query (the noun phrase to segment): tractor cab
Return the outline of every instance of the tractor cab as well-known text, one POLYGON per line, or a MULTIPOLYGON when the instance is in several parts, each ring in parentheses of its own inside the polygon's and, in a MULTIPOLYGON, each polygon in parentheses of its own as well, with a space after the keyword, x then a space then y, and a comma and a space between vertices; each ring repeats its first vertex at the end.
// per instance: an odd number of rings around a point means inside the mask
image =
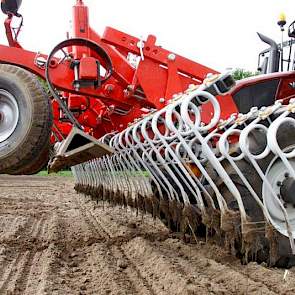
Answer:
POLYGON ((288 30, 288 40, 284 41, 284 34, 286 22, 285 15, 281 14, 278 24, 282 33, 282 39, 280 43, 278 43, 272 39, 260 33, 257 33, 260 39, 265 43, 269 45, 269 47, 261 52, 260 52, 258 60, 258 71, 262 74, 266 74, 278 72, 291 71, 295 70, 295 47, 293 46, 295 42, 295 20, 290 24, 288 30))

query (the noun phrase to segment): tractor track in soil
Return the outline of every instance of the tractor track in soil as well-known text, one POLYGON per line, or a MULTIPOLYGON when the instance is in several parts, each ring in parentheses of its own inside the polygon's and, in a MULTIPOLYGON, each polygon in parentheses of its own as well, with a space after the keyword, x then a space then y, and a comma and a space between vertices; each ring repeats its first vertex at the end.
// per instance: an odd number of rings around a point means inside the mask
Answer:
POLYGON ((191 244, 186 244, 174 234, 169 233, 162 223, 149 216, 138 215, 130 209, 115 207, 103 202, 95 203, 87 197, 75 193, 73 189, 73 180, 69 178, 43 177, 18 177, 0 176, 0 294, 117 294, 121 295, 142 294, 281 294, 295 294, 295 269, 290 269, 285 281, 283 278, 285 270, 267 267, 256 263, 241 265, 240 261, 230 255, 216 244, 199 240, 191 244))

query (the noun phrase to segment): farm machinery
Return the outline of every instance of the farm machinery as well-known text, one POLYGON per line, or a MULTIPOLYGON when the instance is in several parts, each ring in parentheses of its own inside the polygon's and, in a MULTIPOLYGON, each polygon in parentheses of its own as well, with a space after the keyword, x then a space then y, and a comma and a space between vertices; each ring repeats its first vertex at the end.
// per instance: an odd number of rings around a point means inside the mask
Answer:
POLYGON ((18 11, 22 0, 2 0, 1 9, 7 16, 5 27, 9 46, 0 45, 0 173, 18 175, 35 173, 48 164, 49 171, 57 171, 66 166, 71 166, 76 182, 75 189, 95 200, 105 200, 118 205, 131 207, 160 219, 173 231, 196 236, 201 235, 218 241, 243 260, 267 261, 271 265, 290 266, 294 264, 295 208, 295 119, 295 71, 279 72, 279 49, 271 47, 262 54, 267 56, 261 67, 266 74, 235 83, 230 73, 221 74, 216 71, 156 45, 156 37, 152 35, 143 40, 109 27, 100 37, 89 25, 88 9, 81 0, 77 0, 73 10, 73 32, 47 55, 25 50, 18 41, 23 19, 18 11), (13 19, 19 19, 19 28, 12 28, 13 19), (48 92, 44 87, 42 80, 46 81, 48 92))

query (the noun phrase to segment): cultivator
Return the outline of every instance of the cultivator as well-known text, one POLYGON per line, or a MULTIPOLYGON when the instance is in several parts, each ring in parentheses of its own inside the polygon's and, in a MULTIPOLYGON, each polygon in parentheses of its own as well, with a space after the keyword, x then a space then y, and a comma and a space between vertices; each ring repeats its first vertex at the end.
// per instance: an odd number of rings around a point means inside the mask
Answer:
MULTIPOLYGON (((23 20, 18 10, 22 0, 2 0, 1 9, 7 16, 5 26, 9 46, 0 45, 0 173, 15 174, 34 174, 48 163, 50 153, 49 171, 56 171, 71 165, 76 182, 76 190, 98 200, 107 200, 115 204, 132 207, 161 219, 171 230, 194 236, 203 235, 216 239, 245 260, 267 261, 272 265, 290 266, 295 264, 295 248, 294 244, 295 226, 295 100, 295 72, 269 74, 235 83, 229 73, 220 74, 214 70, 185 58, 156 45, 156 38, 150 34, 145 41, 111 28, 106 28, 102 38, 89 26, 88 9, 81 0, 77 0, 73 10, 73 36, 55 46, 49 55, 27 51, 17 42, 23 20), (21 18, 20 26, 17 30, 10 27, 14 17, 21 18), (35 75, 47 81, 48 93, 35 75)), ((268 73, 279 69, 279 49, 271 40, 264 38, 273 46, 261 54, 268 54, 263 64, 264 71, 268 73)))
POLYGON ((245 262, 249 259, 268 260, 272 265, 276 263, 286 264, 295 252, 293 235, 295 234, 295 198, 293 192, 295 181, 295 164, 294 160, 295 126, 294 114, 295 110, 295 100, 284 106, 280 100, 272 106, 259 109, 253 108, 246 114, 234 114, 227 120, 220 121, 220 105, 214 96, 204 90, 206 83, 199 87, 193 87, 177 97, 166 107, 139 120, 120 133, 112 134, 102 138, 101 142, 107 143, 115 150, 113 154, 72 167, 76 182, 76 191, 90 195, 95 199, 112 201, 112 203, 136 208, 160 218, 173 230, 196 234, 206 227, 208 233, 219 237, 232 251, 243 255, 245 262), (207 124, 202 123, 202 114, 201 109, 204 104, 211 104, 214 112, 212 120, 207 124))

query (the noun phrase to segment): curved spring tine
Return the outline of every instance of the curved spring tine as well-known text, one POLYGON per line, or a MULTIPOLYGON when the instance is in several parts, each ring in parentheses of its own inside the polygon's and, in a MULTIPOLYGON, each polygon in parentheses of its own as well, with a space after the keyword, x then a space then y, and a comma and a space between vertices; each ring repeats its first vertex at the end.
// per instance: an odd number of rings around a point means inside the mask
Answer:
POLYGON ((101 163, 103 174, 103 181, 105 185, 106 189, 110 190, 111 188, 110 180, 111 176, 109 170, 108 172, 107 166, 107 164, 108 166, 106 157, 105 155, 102 159, 101 163))
POLYGON ((277 118, 270 126, 268 130, 267 137, 270 149, 276 155, 281 158, 282 162, 284 163, 292 177, 295 178, 295 172, 293 168, 288 160, 290 158, 294 158, 295 156, 295 149, 291 150, 293 151, 284 152, 280 147, 277 136, 278 136, 278 131, 279 127, 285 123, 290 123, 289 126, 294 128, 295 126, 295 119, 290 117, 286 117, 293 111, 291 110, 295 108, 295 103, 291 103, 288 109, 277 118))
MULTIPOLYGON (((235 198, 239 206, 242 224, 247 221, 245 210, 241 196, 239 191, 217 158, 208 145, 206 141, 203 137, 201 133, 203 131, 207 131, 217 124, 216 120, 220 119, 219 118, 220 112, 220 106, 218 102, 214 96, 207 92, 200 91, 197 95, 201 97, 205 97, 213 106, 214 110, 214 114, 210 124, 199 127, 191 119, 188 111, 191 101, 192 97, 186 97, 183 101, 181 107, 181 115, 187 125, 191 127, 195 135, 198 139, 202 146, 203 153, 207 158, 220 177, 223 179, 224 183, 235 198)), ((211 181, 210 185, 213 187, 214 191, 218 192, 218 199, 219 205, 221 205, 220 209, 224 214, 225 207, 224 200, 217 188, 215 184, 211 181)))
MULTIPOLYGON (((216 207, 212 197, 208 191, 204 186, 200 180, 195 174, 190 165, 187 165, 188 161, 189 163, 193 163, 193 161, 187 156, 188 157, 184 160, 179 153, 179 151, 178 151, 180 148, 177 149, 176 153, 184 165, 186 165, 186 168, 190 174, 190 175, 200 189, 199 191, 198 189, 197 193, 200 193, 200 190, 206 195, 208 201, 209 199, 210 203, 210 204, 213 209, 216 209, 216 207)), ((180 141, 178 144, 178 146, 182 145, 180 141)), ((189 145, 190 147, 190 144, 189 145)))
MULTIPOLYGON (((237 129, 239 123, 235 123, 225 131, 220 138, 220 139, 218 143, 221 154, 225 157, 234 169, 249 191, 254 199, 262 210, 264 216, 268 221, 268 214, 265 207, 261 201, 259 197, 245 176, 236 163, 237 162, 245 158, 245 154, 241 151, 240 155, 234 157, 234 156, 230 155, 229 148, 229 144, 228 137, 232 135, 238 134, 242 133, 240 129, 237 129)), ((253 125, 258 123, 260 119, 258 118, 251 122, 253 125)))
POLYGON ((108 133, 103 136, 99 139, 97 140, 100 142, 104 144, 109 145, 110 143, 111 138, 116 134, 117 134, 117 131, 109 133, 108 133))
MULTIPOLYGON (((170 130, 174 132, 177 137, 179 141, 185 149, 188 155, 193 162, 198 168, 202 174, 208 182, 214 191, 216 195, 220 210, 224 215, 227 206, 223 198, 214 182, 209 175, 206 170, 196 156, 187 142, 183 136, 189 135, 192 132, 193 128, 189 132, 185 131, 186 132, 180 132, 178 128, 174 124, 172 116, 173 112, 173 108, 170 106, 167 111, 166 116, 166 121, 168 126, 170 130)), ((194 125, 200 127, 201 118, 200 120, 199 110, 195 105, 195 122, 190 122, 194 125)), ((201 95, 205 93, 199 91, 197 92, 192 92, 191 95, 186 97, 185 99, 190 100, 194 98, 196 94, 201 95)), ((186 110, 184 110, 182 104, 183 101, 177 104, 174 108, 179 105, 181 108, 181 118, 184 118, 183 113, 188 110, 188 104, 186 110)), ((199 138, 204 139, 199 133, 199 138)), ((214 153, 212 157, 215 157, 214 153)), ((184 122, 190 127, 187 123, 184 122)), ((204 94, 207 95, 207 93, 204 94)))
POLYGON ((95 178, 95 188, 98 188, 100 184, 100 176, 99 172, 97 168, 97 159, 95 159, 94 158, 93 163, 95 178))
MULTIPOLYGON (((134 187, 135 189, 139 187, 130 176, 130 172, 128 172, 128 169, 126 165, 125 166, 126 160, 126 159, 124 156, 124 152, 123 152, 116 154, 118 161, 118 166, 120 166, 121 175, 120 176, 122 181, 121 186, 123 189, 123 191, 128 193, 128 191, 132 192, 134 187)), ((131 174, 132 176, 132 173, 131 174)))
POLYGON ((145 176, 142 170, 138 164, 136 163, 136 159, 132 156, 132 152, 135 148, 134 146, 132 150, 127 146, 129 141, 128 138, 128 129, 120 133, 118 142, 121 148, 129 152, 126 152, 126 156, 129 157, 125 159, 125 162, 128 166, 132 177, 134 181, 137 175, 138 175, 136 183, 138 183, 137 188, 139 192, 142 191, 142 195, 148 195, 148 190, 147 185, 145 181, 145 176), (123 137, 125 139, 125 143, 126 145, 124 145, 123 141, 123 137))
POLYGON ((146 148, 141 142, 139 138, 137 133, 140 132, 141 135, 148 145, 149 148, 153 151, 157 150, 154 145, 153 140, 149 137, 146 125, 149 119, 148 117, 147 117, 137 124, 136 124, 132 130, 132 134, 133 138, 137 143, 139 148, 143 153, 143 157, 147 158, 149 162, 149 166, 147 166, 150 172, 154 177, 157 181, 156 183, 157 183, 161 186, 162 190, 159 191, 165 191, 170 201, 175 200, 173 199, 177 198, 177 193, 157 164, 150 155, 148 150, 146 148))
POLYGON ((75 185, 79 184, 79 177, 77 172, 77 168, 78 167, 75 166, 71 167, 71 170, 74 177, 75 185))
MULTIPOLYGON (((188 188, 195 198, 199 207, 203 211, 205 211, 205 207, 204 202, 200 193, 199 188, 194 180, 191 175, 181 161, 178 162, 178 167, 181 172, 184 176, 182 180, 186 186, 188 188)), ((179 136, 179 129, 181 130, 184 123, 181 118, 179 114, 175 109, 179 104, 178 102, 177 104, 173 104, 169 106, 166 110, 165 119, 167 126, 170 131, 174 133, 177 139, 178 143, 180 139, 179 136), (170 119, 172 120, 172 116, 176 117, 179 125, 177 129, 174 124, 173 122, 173 128, 171 128, 171 124, 170 119)), ((161 137, 161 139, 164 143, 166 148, 170 155, 174 160, 179 160, 177 154, 171 147, 166 140, 166 137, 160 134, 156 134, 161 137)), ((190 130, 184 131, 185 135, 190 135, 190 130)), ((186 139, 182 138, 184 141, 186 139)), ((182 145, 184 148, 186 147, 182 145)))
POLYGON ((109 181, 110 185, 110 189, 114 192, 116 192, 119 190, 120 190, 121 185, 120 183, 119 174, 117 170, 117 162, 116 155, 112 155, 111 157, 107 156, 106 157, 106 163, 107 163, 106 167, 108 172, 107 174, 110 179, 109 181))
POLYGON ((121 172, 127 182, 126 181, 127 186, 127 190, 128 190, 131 192, 133 192, 137 190, 139 186, 137 186, 137 184, 131 176, 132 174, 133 173, 129 171, 134 171, 134 167, 133 169, 132 165, 129 165, 129 161, 127 159, 128 155, 128 151, 125 149, 124 151, 123 147, 122 149, 119 143, 119 138, 120 134, 119 134, 115 136, 112 144, 118 152, 117 151, 117 155, 120 155, 120 161, 118 157, 119 164, 121 168, 121 172))
MULTIPOLYGON (((161 187, 159 183, 161 182, 158 177, 156 173, 155 175, 149 166, 148 168, 147 162, 139 155, 138 150, 142 151, 142 155, 146 155, 146 151, 144 146, 145 145, 140 142, 142 141, 137 141, 137 137, 133 138, 135 144, 135 142, 137 143, 136 148, 132 141, 130 143, 129 136, 129 132, 132 130, 129 127, 126 131, 125 139, 126 143, 132 152, 134 156, 134 162, 138 161, 139 165, 141 165, 148 174, 148 176, 155 184, 156 185, 161 198, 163 199, 163 195, 161 187)), ((152 195, 152 189, 150 185, 150 183, 146 184, 150 187, 150 192, 152 195)), ((168 195, 169 193, 166 188, 167 187, 162 188, 165 190, 168 195)), ((136 129, 138 125, 136 125, 132 128, 136 129)))
POLYGON ((83 179, 84 175, 83 174, 83 169, 82 169, 83 167, 81 163, 80 165, 76 166, 78 171, 79 179, 79 183, 82 187, 83 183, 83 179))
MULTIPOLYGON (((159 149, 155 144, 154 140, 150 139, 147 128, 147 123, 151 123, 150 119, 148 118, 147 118, 143 120, 139 126, 140 128, 141 134, 145 140, 149 143, 149 146, 153 152, 156 156, 161 165, 166 171, 169 175, 173 181, 173 182, 177 184, 181 191, 181 194, 188 199, 187 195, 183 187, 171 169, 165 161, 165 160, 162 156, 159 151, 159 149)), ((162 181, 164 182, 163 185, 166 185, 170 193, 168 196, 171 200, 175 200, 179 202, 180 200, 178 194, 175 189, 171 184, 171 180, 167 179, 167 178, 163 172, 159 169, 159 165, 153 160, 154 159, 147 154, 145 155, 149 158, 150 162, 152 165, 155 170, 156 168, 156 173, 159 173, 160 176, 162 181)), ((133 137, 137 136, 137 135, 134 131, 133 133, 133 137)), ((153 120, 154 116, 158 113, 155 113, 151 120, 153 120)), ((153 133, 156 134, 154 131, 153 129, 153 133)))
POLYGON ((101 165, 102 162, 101 159, 95 159, 94 163, 95 163, 96 170, 97 182, 97 187, 103 186, 104 185, 103 180, 103 173, 102 175, 103 171, 101 165))
MULTIPOLYGON (((274 199, 279 206, 283 213, 285 219, 287 231, 287 235, 289 239, 293 255, 295 252, 295 247, 294 240, 287 212, 282 203, 273 189, 269 181, 266 177, 263 171, 256 161, 264 156, 268 155, 269 151, 266 149, 272 149, 273 147, 274 136, 276 136, 277 128, 285 118, 287 114, 285 111, 281 116, 274 121, 266 131, 267 133, 268 146, 266 147, 265 151, 258 155, 253 154, 249 149, 248 145, 250 132, 256 128, 257 130, 257 126, 255 124, 251 124, 244 129, 241 133, 240 138, 240 146, 242 151, 249 160, 258 173, 274 199)), ((290 165, 286 158, 284 160, 281 158, 284 164, 288 167, 290 165)), ((280 152, 278 148, 274 150, 279 153, 282 157, 282 151, 280 152)), ((268 219, 271 219, 267 210, 266 211, 267 216, 268 214, 268 219)), ((259 126, 260 129, 264 127, 259 126)), ((293 170, 292 166, 290 170, 293 170)))
POLYGON ((82 162, 81 166, 81 170, 82 182, 82 186, 85 187, 87 182, 86 181, 86 177, 84 168, 84 164, 82 162))

